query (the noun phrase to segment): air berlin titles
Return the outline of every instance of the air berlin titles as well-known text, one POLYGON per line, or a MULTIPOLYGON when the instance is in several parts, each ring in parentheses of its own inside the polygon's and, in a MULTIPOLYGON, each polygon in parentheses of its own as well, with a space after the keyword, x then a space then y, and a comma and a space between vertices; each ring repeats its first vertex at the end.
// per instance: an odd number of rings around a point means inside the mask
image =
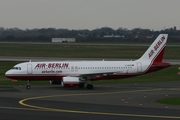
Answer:
POLYGON ((69 67, 69 63, 38 63, 35 67, 34 69, 57 69, 68 68, 69 67))
POLYGON ((151 50, 149 54, 149 58, 151 58, 153 55, 155 51, 157 51, 164 41, 165 39, 164 35, 162 38, 161 36, 161 39, 155 44, 154 49, 155 50, 151 50))

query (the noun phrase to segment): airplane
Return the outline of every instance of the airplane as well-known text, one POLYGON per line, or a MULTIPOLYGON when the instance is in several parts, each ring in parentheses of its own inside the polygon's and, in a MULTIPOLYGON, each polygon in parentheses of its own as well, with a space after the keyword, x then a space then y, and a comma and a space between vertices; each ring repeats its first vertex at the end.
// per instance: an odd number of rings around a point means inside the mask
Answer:
POLYGON ((87 90, 88 89, 93 89, 93 84, 92 86, 91 81, 101 80, 114 79, 128 78, 129 77, 137 76, 156 71, 166 68, 171 66, 170 63, 162 62, 163 57, 166 44, 168 36, 168 34, 160 34, 151 45, 147 50, 140 58, 136 60, 124 61, 107 61, 101 60, 103 61, 58 61, 32 62, 32 61, 20 63, 16 65, 11 69, 6 72, 5 75, 8 78, 16 80, 27 80, 27 84, 26 88, 29 89, 31 88, 30 83, 30 81, 45 80, 50 80, 51 85, 52 84, 60 84, 64 87, 80 86, 79 87, 79 88, 83 88, 86 83, 87 90))

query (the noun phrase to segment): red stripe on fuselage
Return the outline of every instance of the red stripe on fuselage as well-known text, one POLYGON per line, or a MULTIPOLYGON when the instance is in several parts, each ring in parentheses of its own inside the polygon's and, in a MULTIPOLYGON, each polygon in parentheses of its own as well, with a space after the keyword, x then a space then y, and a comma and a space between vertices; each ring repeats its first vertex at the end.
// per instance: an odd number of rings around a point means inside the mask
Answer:
POLYGON ((13 74, 9 74, 5 76, 11 79, 22 80, 61 80, 63 76, 64 77, 66 75, 60 75, 48 74, 49 75, 42 74, 44 75, 38 74, 33 74, 35 75, 31 74, 30 75, 26 74, 15 74, 17 75, 13 74))

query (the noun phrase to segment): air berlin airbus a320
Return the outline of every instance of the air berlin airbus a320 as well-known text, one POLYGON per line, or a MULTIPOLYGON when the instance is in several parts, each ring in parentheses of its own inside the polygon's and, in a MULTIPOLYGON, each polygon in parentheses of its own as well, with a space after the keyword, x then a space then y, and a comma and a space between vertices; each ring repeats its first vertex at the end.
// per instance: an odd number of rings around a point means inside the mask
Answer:
POLYGON ((28 80, 27 87, 25 88, 29 89, 31 88, 30 83, 30 81, 43 80, 50 80, 52 84, 60 84, 64 87, 71 86, 79 86, 80 88, 84 87, 85 84, 87 84, 87 89, 93 89, 93 85, 89 83, 91 82, 89 81, 112 79, 118 79, 136 76, 152 72, 169 67, 171 67, 169 63, 162 62, 162 60, 168 36, 167 34, 160 34, 152 44, 142 56, 142 57, 136 60, 132 61, 62 61, 40 62, 26 62, 15 65, 12 69, 8 70, 5 74, 5 76, 11 79, 20 80, 28 80))

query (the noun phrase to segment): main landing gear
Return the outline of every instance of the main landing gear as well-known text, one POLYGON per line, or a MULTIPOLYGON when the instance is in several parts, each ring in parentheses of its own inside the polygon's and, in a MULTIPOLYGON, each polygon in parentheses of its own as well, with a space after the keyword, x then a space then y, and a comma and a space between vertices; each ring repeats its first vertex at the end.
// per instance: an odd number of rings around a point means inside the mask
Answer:
MULTIPOLYGON (((90 90, 93 89, 93 85, 91 84, 87 84, 86 88, 90 90)), ((80 88, 84 88, 84 84, 86 83, 81 83, 77 86, 80 88)))
POLYGON ((88 77, 83 77, 78 79, 81 81, 78 86, 80 87, 78 88, 84 88, 84 84, 87 83, 86 88, 90 90, 93 89, 93 85, 90 83, 90 79, 92 78, 88 77))
POLYGON ((79 83, 78 87, 80 88, 84 88, 84 83, 79 83))
POLYGON ((28 79, 26 89, 31 89, 30 81, 28 79))
POLYGON ((92 78, 86 78, 87 80, 87 84, 86 88, 90 90, 93 89, 93 85, 90 83, 90 79, 92 78))
POLYGON ((87 84, 86 88, 87 86, 87 89, 93 89, 93 85, 91 84, 87 84))

